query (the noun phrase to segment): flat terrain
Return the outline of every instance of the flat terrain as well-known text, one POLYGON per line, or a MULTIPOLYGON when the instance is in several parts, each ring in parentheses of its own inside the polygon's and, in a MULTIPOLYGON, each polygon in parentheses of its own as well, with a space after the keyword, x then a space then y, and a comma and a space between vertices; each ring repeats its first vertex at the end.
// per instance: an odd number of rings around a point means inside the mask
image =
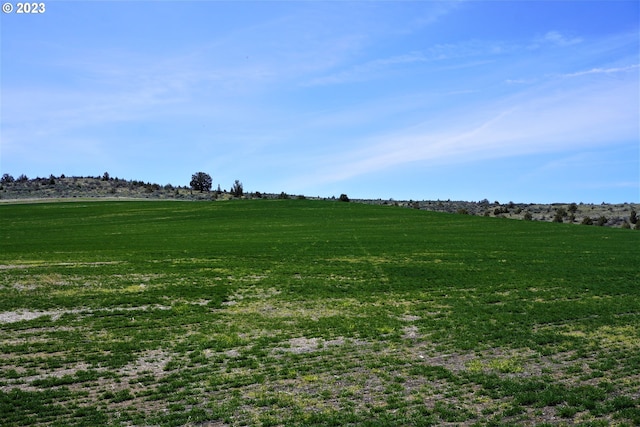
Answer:
POLYGON ((211 426, 240 425, 640 425, 640 234, 633 230, 481 217, 340 202, 301 200, 236 200, 227 202, 107 201, 0 205, 0 425, 207 425, 211 426))
MULTIPOLYGON (((52 177, 0 182, 0 204, 9 203, 39 203, 44 201, 133 200, 159 200, 202 201, 227 200, 237 198, 228 191, 207 191, 201 192, 184 187, 175 187, 169 184, 163 186, 139 181, 114 178, 105 179, 98 177, 52 177)), ((504 202, 475 201, 436 200, 410 201, 374 199, 360 200, 354 199, 353 202, 378 205, 389 205, 441 212, 514 219, 626 228, 640 230, 640 222, 636 219, 640 208, 639 203, 595 204, 573 203, 569 201, 562 203, 544 204, 504 202)), ((282 198, 328 200, 327 198, 296 195, 249 192, 240 197, 248 199, 278 199, 282 198)))

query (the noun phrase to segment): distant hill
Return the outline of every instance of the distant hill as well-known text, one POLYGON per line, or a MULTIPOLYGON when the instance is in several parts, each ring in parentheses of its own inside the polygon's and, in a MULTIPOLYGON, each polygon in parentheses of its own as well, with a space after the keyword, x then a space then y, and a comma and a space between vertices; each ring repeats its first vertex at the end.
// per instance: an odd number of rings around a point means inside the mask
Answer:
MULTIPOLYGON (((103 199, 107 198, 122 199, 180 200, 195 201, 227 200, 237 198, 226 191, 200 192, 185 186, 162 185, 142 181, 113 178, 107 175, 100 177, 56 177, 27 179, 24 175, 15 179, 5 173, 0 183, 0 202, 19 201, 25 202, 46 199, 103 199)), ((640 205, 632 203, 611 204, 556 203, 552 204, 534 204, 514 203, 502 204, 485 200, 477 202, 465 201, 403 201, 376 199, 351 199, 351 202, 394 206, 459 214, 541 221, 626 228, 640 230, 640 221, 635 217, 640 205)), ((292 196, 282 193, 256 193, 246 193, 241 198, 304 198, 319 199, 315 197, 292 196)), ((332 196, 331 200, 340 200, 332 196)))
POLYGON ((190 200, 211 199, 211 193, 200 193, 185 187, 166 185, 162 186, 158 184, 134 180, 128 180, 116 178, 96 177, 67 177, 63 175, 58 177, 27 179, 28 180, 18 178, 13 181, 3 179, 0 189, 0 199, 30 199, 53 198, 57 199, 80 198, 125 198, 148 199, 186 199, 190 200))

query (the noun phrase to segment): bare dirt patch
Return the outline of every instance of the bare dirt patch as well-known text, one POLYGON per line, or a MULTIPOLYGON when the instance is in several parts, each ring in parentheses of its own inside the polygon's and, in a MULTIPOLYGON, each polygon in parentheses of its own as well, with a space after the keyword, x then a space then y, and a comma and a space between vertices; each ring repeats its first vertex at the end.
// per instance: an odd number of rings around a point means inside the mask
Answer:
POLYGON ((339 346, 345 344, 345 338, 340 338, 333 340, 324 340, 320 338, 313 338, 299 337, 297 338, 293 338, 288 341, 289 347, 278 347, 274 349, 274 352, 285 352, 299 354, 322 350, 332 346, 339 346))
POLYGON ((102 312, 129 312, 155 310, 169 310, 173 307, 157 304, 155 305, 147 305, 136 307, 111 307, 98 310, 94 310, 87 308, 51 310, 39 311, 21 310, 0 312, 0 324, 5 323, 10 323, 33 320, 45 316, 51 316, 51 321, 57 321, 63 314, 83 314, 90 315, 102 312))
MULTIPOLYGON (((12 323, 21 321, 37 319, 37 318, 45 316, 51 316, 51 320, 56 320, 63 314, 70 311, 64 310, 42 311, 35 311, 21 310, 19 311, 8 311, 0 313, 0 323, 12 323)), ((75 310, 71 310, 71 312, 78 312, 75 310)))
POLYGON ((157 379, 166 375, 165 369, 172 356, 164 350, 158 349, 148 351, 140 355, 138 359, 118 370, 119 374, 129 377, 136 377, 145 374, 152 374, 157 379))

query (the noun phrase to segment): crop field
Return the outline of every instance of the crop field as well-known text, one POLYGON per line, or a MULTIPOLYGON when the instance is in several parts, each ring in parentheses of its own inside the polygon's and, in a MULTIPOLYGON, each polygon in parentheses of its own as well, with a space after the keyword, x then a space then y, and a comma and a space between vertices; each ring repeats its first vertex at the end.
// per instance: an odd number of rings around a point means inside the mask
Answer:
POLYGON ((326 425, 585 425, 640 425, 640 233, 630 230, 478 217, 327 201, 289 200, 240 200, 227 202, 115 201, 0 205, 0 425, 106 426, 110 425, 297 426, 326 425))

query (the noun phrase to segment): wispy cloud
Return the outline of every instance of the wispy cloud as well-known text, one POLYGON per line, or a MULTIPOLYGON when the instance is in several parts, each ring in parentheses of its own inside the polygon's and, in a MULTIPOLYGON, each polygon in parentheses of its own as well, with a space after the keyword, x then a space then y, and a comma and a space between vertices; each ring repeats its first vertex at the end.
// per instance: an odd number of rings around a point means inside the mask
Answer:
POLYGON ((549 80, 568 78, 572 78, 592 75, 593 76, 620 77, 620 75, 625 74, 640 69, 640 63, 621 67, 595 68, 575 72, 560 74, 548 74, 538 77, 515 79, 508 79, 504 82, 509 85, 529 85, 538 83, 544 80, 548 81, 549 80))
POLYGON ((329 73, 312 79, 303 86, 316 86, 351 83, 386 78, 390 72, 407 70, 427 64, 438 64, 438 70, 451 70, 472 67, 491 63, 493 58, 508 54, 517 50, 518 46, 509 42, 473 40, 459 43, 445 44, 436 44, 423 50, 416 50, 397 55, 374 59, 361 63, 344 67, 338 71, 333 70, 329 73))
POLYGON ((509 85, 523 85, 535 83, 539 81, 539 79, 535 78, 522 78, 518 79, 509 79, 505 80, 505 83, 509 85))
MULTIPOLYGON (((378 78, 391 68, 406 67, 428 63, 441 63, 443 67, 462 67, 479 65, 489 63, 495 58, 504 57, 519 53, 526 49, 537 49, 546 44, 562 47, 574 46, 583 42, 581 37, 568 37, 557 31, 550 31, 542 37, 535 38, 533 46, 528 40, 489 40, 473 39, 455 43, 437 43, 420 50, 415 50, 399 55, 371 60, 360 64, 353 65, 342 70, 311 80, 308 85, 342 84, 352 82, 378 78)), ((527 79, 511 79, 509 83, 524 83, 527 79)))
POLYGON ((353 66, 342 71, 336 72, 325 76, 314 78, 302 86, 318 86, 334 84, 341 84, 380 78, 382 73, 394 67, 404 66, 427 61, 427 59, 423 53, 419 52, 410 52, 405 54, 373 60, 353 66))
POLYGON ((572 73, 564 74, 563 77, 577 77, 587 75, 593 75, 598 74, 611 75, 620 73, 624 73, 635 70, 640 68, 640 64, 636 64, 623 67, 601 68, 593 68, 589 70, 576 72, 572 73))
POLYGON ((361 141, 360 147, 341 157, 343 161, 332 165, 329 171, 323 171, 323 177, 307 177, 311 180, 318 179, 335 182, 366 174, 376 173, 418 161, 424 164, 461 164, 483 160, 568 150, 607 144, 611 141, 628 141, 637 138, 640 128, 637 118, 640 113, 636 95, 639 89, 637 81, 601 82, 568 90, 551 89, 546 93, 536 93, 540 88, 526 91, 507 99, 497 99, 480 111, 473 109, 459 111, 455 116, 434 118, 420 126, 361 141))
POLYGON ((574 37, 565 35, 558 31, 553 30, 548 32, 542 37, 537 40, 540 42, 545 43, 550 43, 555 45, 564 47, 569 46, 575 45, 580 43, 584 40, 579 37, 574 37))
POLYGON ((448 15, 456 11, 465 5, 468 0, 454 0, 452 1, 423 2, 429 7, 427 9, 420 12, 410 22, 406 23, 401 27, 394 30, 400 34, 411 34, 437 23, 448 15))

